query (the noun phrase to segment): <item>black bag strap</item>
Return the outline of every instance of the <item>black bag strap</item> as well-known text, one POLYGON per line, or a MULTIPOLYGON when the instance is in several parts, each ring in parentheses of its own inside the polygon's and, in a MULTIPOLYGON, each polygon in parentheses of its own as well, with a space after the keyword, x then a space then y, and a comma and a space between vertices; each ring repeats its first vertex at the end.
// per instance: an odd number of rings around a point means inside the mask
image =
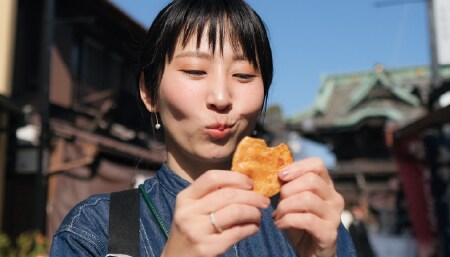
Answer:
POLYGON ((109 247, 107 256, 126 255, 135 257, 139 256, 139 243, 140 205, 140 196, 138 188, 123 191, 111 193, 110 198, 109 227, 109 247))

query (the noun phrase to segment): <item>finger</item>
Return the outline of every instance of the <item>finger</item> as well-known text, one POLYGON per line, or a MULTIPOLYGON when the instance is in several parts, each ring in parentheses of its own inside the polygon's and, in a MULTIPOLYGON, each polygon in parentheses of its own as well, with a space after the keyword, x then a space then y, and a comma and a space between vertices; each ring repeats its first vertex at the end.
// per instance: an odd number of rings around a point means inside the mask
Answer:
POLYGON ((234 227, 239 226, 245 226, 249 224, 253 224, 259 226, 261 221, 262 213, 258 208, 245 205, 234 204, 220 210, 207 214, 196 216, 198 217, 188 222, 194 224, 195 230, 188 230, 184 232, 188 233, 190 238, 196 238, 200 236, 215 234, 220 234, 234 227))
POLYGON ((291 213, 284 216, 280 219, 275 222, 276 226, 281 229, 304 229, 313 237, 315 241, 320 247, 324 248, 328 247, 336 241, 339 222, 335 223, 331 222, 327 222, 315 215, 310 213, 294 214, 291 213))
MULTIPOLYGON (((259 225, 252 223, 245 223, 247 224, 242 224, 238 226, 234 226, 226 230, 219 234, 213 234, 209 237, 210 243, 209 245, 214 247, 214 251, 224 253, 230 246, 235 244, 243 239, 248 237, 256 233, 259 229, 259 225)), ((210 251, 203 256, 212 256, 210 251)))
POLYGON ((296 179, 290 181, 282 185, 280 192, 281 199, 287 198, 291 196, 305 191, 309 191, 313 192, 317 195, 324 200, 326 200, 332 197, 332 193, 335 189, 331 187, 317 174, 312 172, 307 172, 300 177, 296 179))
POLYGON ((224 187, 230 187, 249 190, 253 187, 253 181, 245 175, 235 172, 228 171, 224 170, 211 170, 206 172, 197 179, 194 182, 191 186, 185 189, 183 193, 184 197, 187 197, 193 199, 197 199, 201 198, 211 192, 224 187))
MULTIPOLYGON (((240 204, 234 204, 226 207, 218 211, 214 212, 215 220, 216 225, 224 231, 229 229, 235 226, 240 226, 245 225, 251 223, 255 224, 259 226, 262 216, 261 212, 258 208, 240 204)), ((214 231, 212 232, 218 232, 214 226, 210 226, 214 231)))
POLYGON ((251 206, 258 208, 267 208, 270 203, 270 199, 264 196, 257 192, 249 190, 238 189, 234 188, 226 187, 217 190, 203 197, 198 203, 198 207, 203 209, 200 211, 204 213, 209 213, 213 211, 217 211, 229 205, 234 204, 241 204, 251 206))
POLYGON ((312 213, 320 218, 326 220, 340 215, 336 215, 337 211, 330 207, 325 201, 315 194, 309 191, 304 192, 300 193, 281 200, 278 205, 276 210, 272 213, 272 217, 277 220, 286 215, 290 213, 312 213))
POLYGON ((293 163, 285 167, 279 174, 280 179, 287 182, 302 176, 307 173, 310 172, 316 173, 318 175, 329 185, 333 185, 331 178, 325 165, 320 158, 306 158, 308 159, 301 160, 293 163))

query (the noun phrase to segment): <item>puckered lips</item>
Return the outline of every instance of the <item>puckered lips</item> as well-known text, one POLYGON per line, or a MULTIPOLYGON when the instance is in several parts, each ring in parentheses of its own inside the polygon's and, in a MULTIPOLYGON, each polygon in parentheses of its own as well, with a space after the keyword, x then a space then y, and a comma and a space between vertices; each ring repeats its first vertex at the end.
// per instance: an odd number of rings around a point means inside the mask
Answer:
POLYGON ((220 139, 228 137, 230 135, 233 125, 234 124, 214 124, 206 126, 206 134, 211 137, 215 139, 220 139))

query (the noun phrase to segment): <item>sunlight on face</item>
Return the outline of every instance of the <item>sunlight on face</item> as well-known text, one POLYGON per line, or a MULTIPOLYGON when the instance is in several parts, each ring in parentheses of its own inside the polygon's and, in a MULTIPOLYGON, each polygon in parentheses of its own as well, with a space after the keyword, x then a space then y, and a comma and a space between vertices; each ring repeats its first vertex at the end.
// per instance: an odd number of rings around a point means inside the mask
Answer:
POLYGON ((241 52, 234 51, 229 40, 225 38, 222 53, 216 45, 216 52, 212 51, 204 35, 198 48, 195 39, 191 39, 184 48, 179 45, 176 47, 173 60, 167 63, 161 80, 157 107, 166 130, 166 141, 168 153, 168 162, 173 170, 190 163, 196 166, 214 166, 229 167, 231 155, 240 139, 244 136, 250 134, 253 130, 262 107, 264 96, 264 88, 261 75, 249 61, 244 58, 241 52))

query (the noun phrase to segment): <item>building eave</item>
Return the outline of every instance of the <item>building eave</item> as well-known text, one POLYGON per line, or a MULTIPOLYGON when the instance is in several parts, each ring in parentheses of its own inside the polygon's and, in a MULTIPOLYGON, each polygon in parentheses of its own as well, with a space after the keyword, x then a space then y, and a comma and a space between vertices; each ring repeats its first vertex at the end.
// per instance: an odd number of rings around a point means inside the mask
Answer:
POLYGON ((107 9, 110 13, 120 19, 123 23, 126 26, 133 29, 136 33, 143 34, 145 35, 146 31, 146 28, 122 9, 111 1, 109 0, 100 0, 99 3, 103 5, 103 7, 107 9))
POLYGON ((430 112, 426 115, 407 125, 398 129, 394 133, 394 140, 397 141, 407 137, 423 131, 428 128, 437 127, 445 123, 450 122, 450 105, 440 109, 430 112))
POLYGON ((137 160, 141 162, 145 162, 151 164, 156 164, 158 165, 165 161, 165 151, 158 149, 147 149, 117 140, 106 136, 100 135, 87 131, 83 130, 63 121, 53 119, 50 123, 51 129, 56 136, 67 138, 77 138, 99 146, 101 150, 107 153, 132 160, 137 160))

